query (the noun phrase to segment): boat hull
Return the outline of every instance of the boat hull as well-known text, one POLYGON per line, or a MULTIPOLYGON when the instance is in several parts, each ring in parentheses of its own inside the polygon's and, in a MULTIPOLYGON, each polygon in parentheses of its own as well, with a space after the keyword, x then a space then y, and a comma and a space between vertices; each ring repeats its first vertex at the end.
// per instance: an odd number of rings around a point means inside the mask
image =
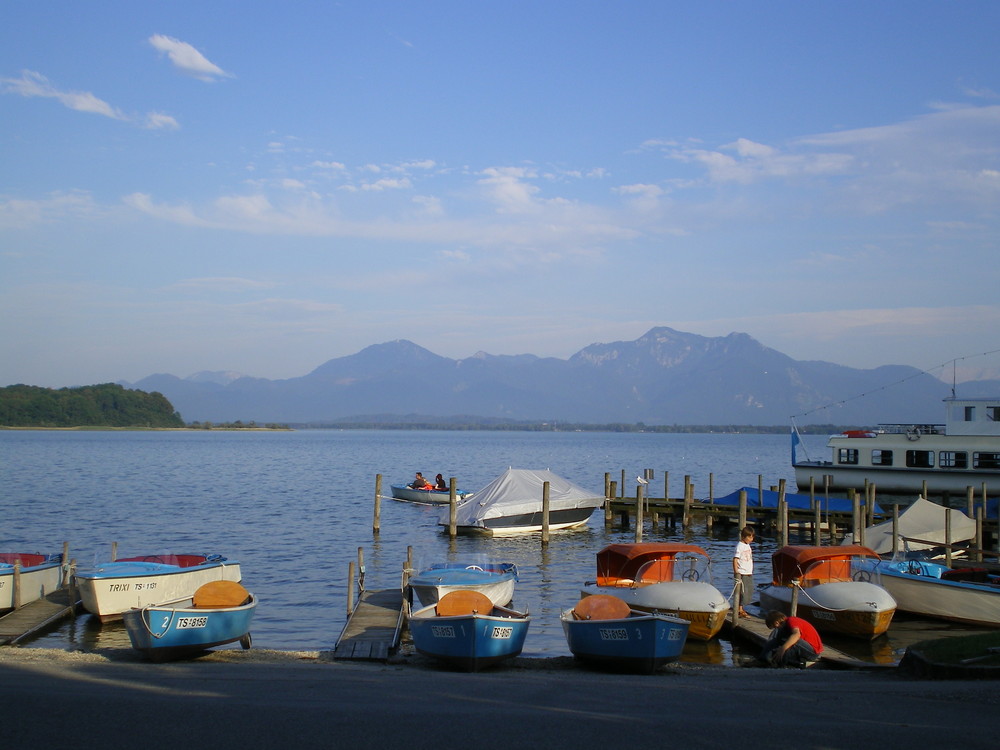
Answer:
POLYGON ((923 561, 906 561, 896 562, 884 561, 877 566, 877 581, 896 598, 898 608, 902 611, 922 616, 981 626, 1000 627, 1000 586, 993 584, 945 580, 938 577, 947 567, 923 561), (912 567, 913 573, 907 572, 912 567))
POLYGON ((436 604, 439 600, 452 591, 465 590, 477 591, 487 596, 494 605, 505 605, 512 601, 516 578, 516 567, 511 564, 502 564, 495 570, 480 566, 436 567, 423 571, 410 579, 409 585, 422 606, 436 604))
POLYGON ((257 597, 251 593, 249 603, 240 606, 214 609, 193 608, 187 599, 184 607, 155 606, 132 609, 123 613, 123 619, 132 646, 150 660, 160 662, 196 655, 214 647, 239 641, 248 649, 250 625, 257 607, 257 597))
MULTIPOLYGON (((406 502, 433 505, 448 505, 450 501, 450 490, 417 490, 403 485, 391 485, 392 498, 406 502)), ((471 496, 473 493, 462 490, 456 490, 456 499, 460 501, 471 496)))
MULTIPOLYGON (((53 555, 40 564, 22 566, 19 576, 19 599, 22 606, 45 596, 61 587, 63 575, 61 555, 53 555)), ((0 611, 12 610, 15 605, 14 568, 13 564, 0 563, 0 611)), ((17 557, 14 552, 3 557, 13 559, 17 557)))
POLYGON ((434 605, 415 611, 411 616, 409 624, 414 646, 419 653, 436 659, 456 669, 464 671, 476 672, 521 654, 530 619, 527 615, 495 607, 492 614, 478 614, 438 617, 434 605), (504 616, 496 613, 511 613, 504 616))
MULTIPOLYGON (((807 587, 800 590, 797 603, 796 615, 811 623, 820 633, 832 633, 871 640, 885 633, 897 608, 897 602, 884 588, 873 583, 861 581, 836 581, 807 587)), ((772 585, 760 589, 760 606, 763 611, 776 610, 790 614, 793 587, 772 585)))
POLYGON ((719 633, 730 610, 730 604, 717 588, 707 582, 695 581, 669 581, 634 587, 628 586, 603 586, 588 584, 581 591, 582 596, 601 594, 612 595, 626 602, 631 609, 649 613, 665 613, 673 615, 689 622, 688 638, 709 641, 719 633))
MULTIPOLYGON (((464 533, 481 534, 497 536, 537 532, 542 531, 542 510, 516 515, 482 519, 480 525, 472 526, 458 526, 457 531, 464 533)), ((586 524, 596 508, 590 507, 553 511, 549 514, 549 529, 554 531, 577 528, 586 524)))
POLYGON ((634 613, 626 618, 603 620, 576 620, 572 608, 562 612, 561 621, 569 648, 576 658, 595 665, 615 670, 651 674, 661 667, 680 658, 687 638, 690 623, 680 618, 667 615, 634 613))
POLYGON ((79 573, 74 577, 84 608, 104 622, 119 618, 126 611, 190 597, 203 584, 220 580, 239 582, 241 578, 240 563, 222 560, 189 567, 183 567, 155 562, 125 561, 106 563, 91 572, 79 573))

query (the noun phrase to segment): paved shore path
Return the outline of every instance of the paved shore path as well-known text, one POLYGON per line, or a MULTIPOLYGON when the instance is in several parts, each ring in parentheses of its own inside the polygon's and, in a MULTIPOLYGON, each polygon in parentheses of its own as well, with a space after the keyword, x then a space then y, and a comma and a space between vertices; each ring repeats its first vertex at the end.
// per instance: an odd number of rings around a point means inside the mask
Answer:
POLYGON ((568 659, 519 659, 511 666, 478 674, 452 673, 417 660, 399 664, 360 664, 330 661, 324 652, 221 652, 193 661, 155 666, 127 656, 117 658, 40 649, 3 649, 0 655, 0 735, 6 748, 58 747, 73 748, 121 747, 222 749, 289 748, 494 749, 647 747, 661 749, 740 748, 850 749, 995 748, 1000 720, 995 682, 912 681, 894 673, 867 673, 833 670, 786 671, 677 664, 653 676, 616 675, 584 670, 568 659))

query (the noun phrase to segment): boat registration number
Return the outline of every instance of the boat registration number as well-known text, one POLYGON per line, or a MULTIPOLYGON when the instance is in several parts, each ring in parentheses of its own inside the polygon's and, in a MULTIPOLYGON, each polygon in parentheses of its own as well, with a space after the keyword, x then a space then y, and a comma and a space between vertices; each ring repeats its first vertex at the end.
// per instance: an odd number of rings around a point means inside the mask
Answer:
POLYGON ((177 629, 190 629, 203 628, 207 626, 208 617, 180 617, 177 622, 177 629))
POLYGON ((604 641, 625 641, 629 640, 628 633, 625 628, 599 628, 600 639, 604 641))
POLYGON ((455 638, 455 631, 452 625, 432 625, 431 628, 432 635, 436 638, 455 638))
POLYGON ((513 634, 513 628, 509 626, 494 626, 492 632, 492 638, 497 639, 510 639, 513 634))
POLYGON ((821 619, 831 621, 836 621, 836 613, 813 609, 812 616, 817 619, 821 619))

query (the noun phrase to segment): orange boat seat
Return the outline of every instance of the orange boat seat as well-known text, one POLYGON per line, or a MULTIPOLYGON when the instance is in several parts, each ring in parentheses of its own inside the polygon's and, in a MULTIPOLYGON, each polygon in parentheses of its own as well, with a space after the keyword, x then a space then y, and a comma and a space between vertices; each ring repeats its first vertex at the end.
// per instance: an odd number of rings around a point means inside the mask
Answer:
POLYGON ((233 581, 221 580, 204 584, 197 589, 193 597, 193 607, 200 609, 210 609, 229 608, 241 606, 249 602, 250 594, 241 584, 233 581))
POLYGON ((584 620, 606 620, 627 618, 630 613, 630 606, 623 600, 614 596, 603 594, 595 594, 581 599, 574 607, 573 614, 575 619, 584 620))
POLYGON ((456 590, 448 593, 438 601, 435 612, 439 616, 462 616, 474 614, 491 614, 494 605, 491 600, 481 592, 469 590, 456 590))

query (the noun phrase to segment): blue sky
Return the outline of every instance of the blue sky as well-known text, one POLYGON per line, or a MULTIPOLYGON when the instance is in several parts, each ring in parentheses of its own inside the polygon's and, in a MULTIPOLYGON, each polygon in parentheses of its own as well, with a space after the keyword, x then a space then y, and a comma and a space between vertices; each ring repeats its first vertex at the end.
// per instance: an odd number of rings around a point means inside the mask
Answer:
MULTIPOLYGON (((590 343, 634 339, 659 324, 711 337, 741 331, 797 359, 821 359, 864 369, 888 363, 925 367, 1000 347, 1000 63, 1000 2, 504 2, 56 2, 5 2, 0 10, 0 384, 71 385, 228 369, 266 378, 292 378, 371 344, 405 338, 446 357, 528 353, 565 358, 590 343)), ((969 359, 971 369, 1000 363, 969 359)))

